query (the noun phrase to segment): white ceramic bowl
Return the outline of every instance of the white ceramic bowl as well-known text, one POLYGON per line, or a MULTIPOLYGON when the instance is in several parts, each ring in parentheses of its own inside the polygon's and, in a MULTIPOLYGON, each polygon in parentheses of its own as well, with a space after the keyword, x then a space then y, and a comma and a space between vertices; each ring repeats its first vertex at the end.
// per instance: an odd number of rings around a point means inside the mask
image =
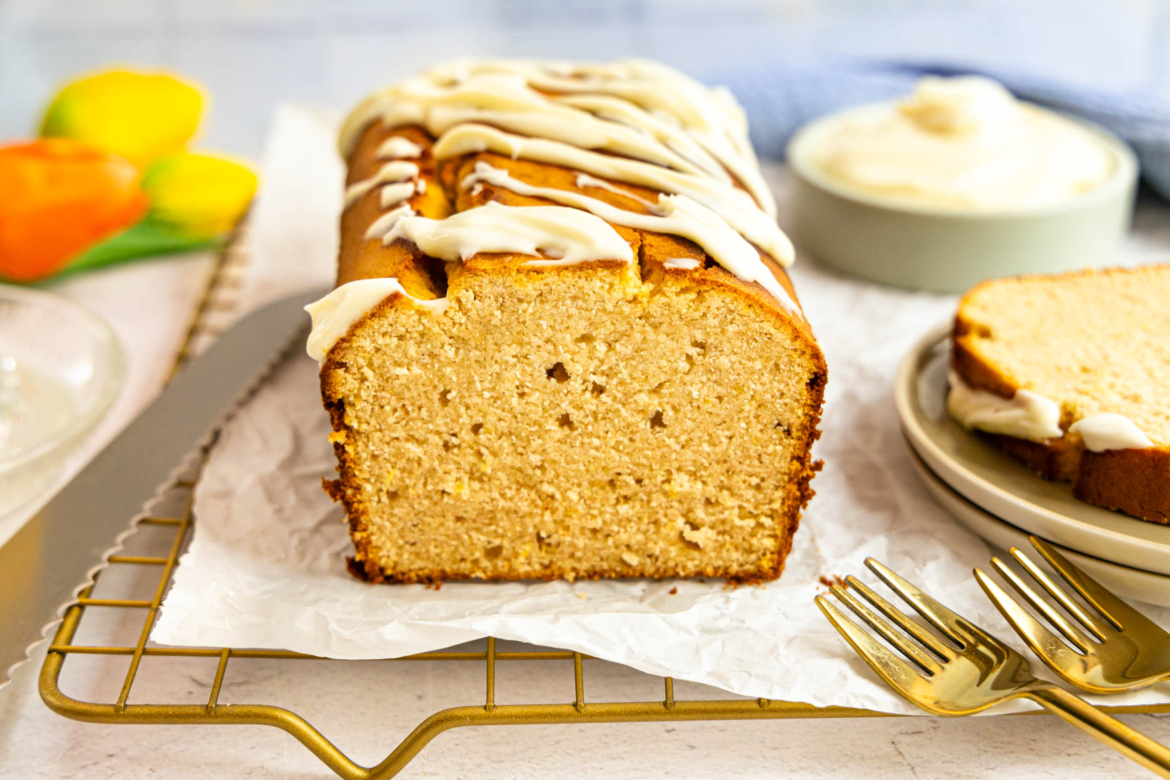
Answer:
POLYGON ((125 358, 114 334, 102 320, 66 298, 33 289, 0 284, 0 518, 20 508, 52 487, 67 457, 97 421, 103 417, 117 397, 125 377, 125 358))
POLYGON ((795 180, 790 209, 790 228, 795 244, 820 262, 864 279, 929 291, 959 293, 986 279, 1028 273, 1053 273, 1108 264, 1111 253, 1129 229, 1138 175, 1137 159, 1125 143, 1103 129, 1076 118, 1068 118, 1089 130, 1112 150, 1118 163, 1112 176, 1099 187, 1054 206, 1004 211, 977 211, 899 203, 853 190, 824 173, 812 159, 823 137, 847 115, 876 110, 871 104, 828 116, 806 126, 789 142, 788 159, 795 180))

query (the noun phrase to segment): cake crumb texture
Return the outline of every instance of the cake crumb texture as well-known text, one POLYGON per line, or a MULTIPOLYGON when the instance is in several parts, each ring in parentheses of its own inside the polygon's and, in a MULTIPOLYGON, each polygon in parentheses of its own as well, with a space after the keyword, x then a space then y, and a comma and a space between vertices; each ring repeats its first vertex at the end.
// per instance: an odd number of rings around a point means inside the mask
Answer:
MULTIPOLYGON (((634 263, 602 260, 571 265, 531 265, 532 256, 483 252, 450 264, 426 257, 409 241, 365 240, 366 228, 383 213, 372 191, 343 212, 338 282, 393 276, 417 300, 447 299, 446 309, 436 315, 396 292, 352 326, 321 363, 322 395, 332 418, 339 476, 325 487, 345 507, 356 550, 350 571, 373 582, 711 576, 747 582, 778 578, 819 465, 811 460, 827 375, 824 359, 801 312, 722 269, 697 245, 683 238, 612 225, 633 251, 634 263)), ((581 192, 626 210, 650 214, 659 192, 619 181, 583 186, 575 170, 481 151, 438 161, 432 157, 433 138, 421 127, 372 123, 360 134, 349 162, 349 184, 367 178, 382 164, 374 152, 391 136, 402 136, 423 149, 415 161, 426 185, 405 204, 433 220, 493 202, 508 206, 555 205, 483 182, 469 189, 459 184, 481 161, 532 184, 581 192)), ((763 252, 760 258, 795 301, 787 274, 763 252)))

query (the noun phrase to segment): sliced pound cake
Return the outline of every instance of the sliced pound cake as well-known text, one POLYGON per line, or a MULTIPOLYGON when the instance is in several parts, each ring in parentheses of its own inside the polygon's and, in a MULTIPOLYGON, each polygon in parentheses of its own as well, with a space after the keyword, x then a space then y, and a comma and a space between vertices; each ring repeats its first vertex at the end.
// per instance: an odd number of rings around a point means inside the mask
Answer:
POLYGON ((653 63, 578 64, 519 61, 462 61, 443 66, 370 97, 347 121, 342 143, 349 170, 337 289, 310 308, 315 323, 308 350, 321 362, 321 393, 332 418, 340 476, 326 487, 346 509, 355 546, 353 572, 374 582, 711 576, 750 581, 779 577, 817 466, 811 458, 826 378, 826 365, 782 266, 791 261, 791 247, 774 221, 774 207, 748 142, 742 112, 730 97, 653 63))
POLYGON ((1070 481, 1079 499, 1149 521, 1170 524, 1170 264, 1146 267, 1003 279, 982 283, 961 299, 953 332, 954 356, 948 405, 951 415, 966 427, 984 430, 999 446, 1046 479, 1070 481))

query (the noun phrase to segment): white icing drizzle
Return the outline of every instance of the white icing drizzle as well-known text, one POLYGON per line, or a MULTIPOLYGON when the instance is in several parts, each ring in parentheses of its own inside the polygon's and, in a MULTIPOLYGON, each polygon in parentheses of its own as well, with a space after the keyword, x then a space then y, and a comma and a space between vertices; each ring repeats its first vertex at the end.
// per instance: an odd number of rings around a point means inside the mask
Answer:
POLYGON ((775 203, 760 173, 758 163, 747 135, 746 115, 727 89, 710 90, 698 82, 662 64, 643 60, 627 60, 605 65, 577 66, 572 74, 583 78, 537 78, 530 81, 533 87, 561 92, 599 93, 621 98, 656 115, 677 119, 683 129, 711 154, 753 194, 770 218, 776 218, 775 203))
POLYGON ((408 204, 403 204, 380 216, 370 225, 364 235, 364 240, 383 239, 401 218, 415 215, 414 211, 408 204))
POLYGON ((668 117, 651 114, 624 100, 602 95, 583 94, 579 95, 560 95, 555 98, 557 102, 589 112, 601 118, 627 125, 655 138, 676 153, 690 161, 707 173, 725 181, 732 181, 726 169, 699 144, 687 135, 677 122, 670 122, 668 117))
POLYGON ((514 113, 500 121, 519 121, 517 111, 538 115, 525 121, 530 127, 544 121, 547 130, 564 139, 567 133, 588 131, 617 144, 627 140, 655 160, 671 159, 661 164, 699 166, 709 175, 725 177, 728 170, 750 191, 766 214, 775 218, 775 203, 761 175, 748 137, 745 114, 726 89, 710 89, 665 65, 641 60, 624 60, 607 64, 520 60, 461 60, 434 68, 422 76, 406 80, 367 99, 346 121, 341 138, 343 152, 348 156, 359 133, 370 119, 381 118, 387 125, 422 124, 429 127, 431 107, 444 104, 452 109, 494 110, 514 113), (611 124, 641 131, 653 144, 648 146, 619 131, 608 130, 586 120, 590 112, 611 124), (575 108, 572 121, 557 123, 557 116, 570 117, 557 109, 575 108))
POLYGON ((1069 427, 1069 432, 1080 435, 1086 449, 1095 452, 1101 452, 1109 450, 1153 448, 1154 444, 1134 422, 1124 415, 1113 413, 1099 413, 1082 418, 1069 427))
MULTIPOLYGON (((579 148, 603 150, 681 171, 702 174, 704 170, 661 143, 633 128, 612 122, 598 119, 588 113, 554 104, 539 111, 529 110, 510 111, 440 105, 431 108, 427 116, 426 128, 436 136, 457 125, 472 122, 486 124, 527 136, 557 139, 579 148)), ((730 182, 725 171, 721 178, 730 182)))
MULTIPOLYGON (((414 242, 426 255, 457 262, 486 251, 540 256, 524 264, 544 267, 607 259, 633 263, 633 251, 610 224, 681 236, 699 244, 716 262, 741 279, 757 283, 799 316, 799 309, 759 255, 761 250, 786 267, 794 258, 793 246, 774 221, 776 210, 748 138, 745 114, 726 89, 711 89, 663 65, 634 59, 602 65, 514 60, 462 60, 439 67, 367 98, 348 118, 341 132, 342 152, 348 157, 365 125, 377 120, 389 127, 420 125, 437 138, 431 150, 435 160, 488 151, 577 170, 577 188, 601 188, 643 204, 650 214, 623 209, 579 192, 531 185, 483 162, 460 184, 476 195, 484 182, 565 205, 509 208, 493 202, 437 221, 419 216, 403 201, 427 190, 416 165, 396 158, 419 158, 424 148, 398 135, 384 140, 375 151, 377 159, 392 159, 375 176, 350 186, 345 193, 347 207, 379 185, 381 208, 393 208, 369 226, 364 236, 391 244, 400 237, 414 242), (661 193, 656 203, 625 190, 610 181, 645 187, 661 193)), ((321 300, 320 305, 346 287, 351 293, 320 309, 346 328, 360 317, 359 306, 374 307, 385 295, 404 291, 395 279, 371 279, 349 284, 321 300)), ((703 263, 690 257, 667 260, 668 268, 695 269, 703 263)), ((311 339, 321 356, 341 336, 311 339)))
POLYGON ((393 136, 388 138, 380 144, 375 153, 376 159, 397 159, 408 158, 412 159, 420 157, 423 151, 423 147, 405 138, 398 136, 393 136))
MULTIPOLYGON (((383 165, 374 175, 368 178, 354 183, 348 186, 345 193, 344 207, 348 208, 377 186, 390 183, 402 182, 415 177, 420 173, 417 164, 404 161, 393 161, 383 165)), ((410 187, 413 191, 413 183, 410 187)))
POLYGON ((1065 433, 1060 426, 1061 410, 1058 404, 1048 398, 1027 390, 1019 389, 1011 399, 971 387, 952 369, 948 375, 950 387, 947 399, 947 410, 962 426, 1039 442, 1049 438, 1061 438, 1065 433))
POLYGON ((726 269, 742 279, 758 282, 779 301, 791 309, 796 310, 795 303, 762 261, 757 250, 740 235, 708 209, 688 197, 679 195, 660 195, 655 215, 647 215, 625 210, 575 191, 531 185, 512 177, 508 172, 481 161, 476 163, 474 171, 463 179, 460 186, 466 189, 481 181, 527 196, 544 198, 587 211, 608 222, 632 228, 681 236, 694 241, 726 269))
POLYGON ((575 169, 597 176, 686 196, 708 207, 749 241, 757 245, 783 265, 790 265, 794 258, 793 246, 775 222, 757 207, 748 193, 718 181, 635 160, 588 151, 557 141, 513 135, 485 125, 471 123, 455 126, 439 138, 432 150, 437 159, 487 151, 575 169))
POLYGON ((603 189, 610 192, 633 200, 643 205, 652 212, 656 213, 657 203, 630 192, 601 179, 596 178, 584 173, 579 173, 576 177, 575 183, 578 188, 584 189, 589 187, 603 189))
POLYGON ((699 268, 703 265, 702 261, 695 258, 667 258, 663 264, 665 268, 675 269, 692 270, 699 268))
POLYGON ((312 319, 312 328, 305 347, 309 356, 320 363, 337 341, 346 335, 353 324, 359 320, 390 296, 396 293, 403 295, 418 306, 440 316, 445 311, 448 302, 446 298, 431 300, 421 300, 409 295, 395 277, 357 280, 338 287, 321 299, 305 307, 312 319))
POLYGON ((415 182, 411 181, 383 185, 380 195, 380 204, 383 209, 390 208, 399 204, 413 196, 417 190, 415 182))
MULTIPOLYGON (((775 218, 775 203, 759 171, 758 162, 748 138, 746 116, 730 92, 723 88, 710 89, 664 64, 640 59, 627 59, 609 63, 552 63, 552 67, 533 61, 499 60, 466 63, 462 65, 469 79, 480 73, 499 72, 522 75, 533 88, 565 95, 602 95, 624 101, 626 105, 678 127, 716 159, 751 191, 767 214, 775 218)), ((459 70, 460 64, 456 63, 448 70, 459 70)), ((627 111, 627 120, 636 114, 627 111)))
MULTIPOLYGON (((1020 389, 1011 400, 971 387, 952 369, 948 375, 950 388, 947 399, 947 410, 962 426, 1034 441, 1063 437, 1065 432, 1060 428, 1061 408, 1055 401, 1034 392, 1020 389)), ((1098 452, 1110 450, 1150 448, 1156 446, 1132 420, 1118 413, 1104 412, 1087 416, 1071 424, 1067 432, 1079 435, 1087 451, 1098 452)))
POLYGON ((630 247, 610 225, 598 217, 579 209, 555 206, 509 207, 493 202, 480 207, 457 213, 443 220, 414 216, 400 218, 383 240, 388 245, 398 238, 405 238, 415 243, 424 254, 451 262, 464 261, 477 253, 486 252, 534 255, 543 254, 556 260, 559 265, 609 259, 615 259, 630 263, 634 260, 630 247))

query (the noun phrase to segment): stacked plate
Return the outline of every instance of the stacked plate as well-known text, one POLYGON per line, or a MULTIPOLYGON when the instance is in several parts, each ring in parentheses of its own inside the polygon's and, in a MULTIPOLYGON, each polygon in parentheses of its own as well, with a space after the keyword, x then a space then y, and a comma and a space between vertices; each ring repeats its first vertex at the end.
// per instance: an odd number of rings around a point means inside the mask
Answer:
POLYGON ((950 359, 949 323, 928 334, 901 363, 896 382, 896 401, 905 436, 913 454, 918 473, 934 497, 961 522, 995 546, 1028 548, 1027 535, 1034 534, 1057 544, 1073 562, 1119 595, 1170 607, 1170 527, 1143 521, 1078 501, 1068 484, 1044 481, 975 433, 963 429, 946 413, 947 369, 950 359))

